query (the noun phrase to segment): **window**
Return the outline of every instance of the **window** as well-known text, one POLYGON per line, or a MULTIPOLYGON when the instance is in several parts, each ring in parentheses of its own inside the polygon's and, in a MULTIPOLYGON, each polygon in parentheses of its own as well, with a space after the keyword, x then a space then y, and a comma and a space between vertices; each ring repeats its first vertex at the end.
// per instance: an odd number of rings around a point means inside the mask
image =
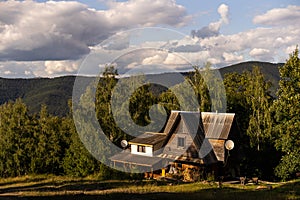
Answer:
POLYGON ((177 146, 180 147, 184 147, 185 145, 185 138, 179 137, 178 136, 178 141, 177 146))
POLYGON ((145 146, 139 145, 138 144, 138 148, 137 151, 140 152, 145 153, 146 151, 146 150, 145 146))

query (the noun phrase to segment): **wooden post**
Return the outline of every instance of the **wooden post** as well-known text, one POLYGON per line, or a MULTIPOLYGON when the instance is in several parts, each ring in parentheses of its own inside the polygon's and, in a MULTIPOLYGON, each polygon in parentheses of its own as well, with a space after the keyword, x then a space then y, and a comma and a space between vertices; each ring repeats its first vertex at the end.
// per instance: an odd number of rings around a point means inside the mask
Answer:
POLYGON ((153 173, 153 168, 151 166, 151 178, 152 180, 154 176, 153 173))
POLYGON ((162 169, 161 168, 162 172, 161 176, 164 177, 165 177, 165 170, 167 169, 163 168, 162 169))

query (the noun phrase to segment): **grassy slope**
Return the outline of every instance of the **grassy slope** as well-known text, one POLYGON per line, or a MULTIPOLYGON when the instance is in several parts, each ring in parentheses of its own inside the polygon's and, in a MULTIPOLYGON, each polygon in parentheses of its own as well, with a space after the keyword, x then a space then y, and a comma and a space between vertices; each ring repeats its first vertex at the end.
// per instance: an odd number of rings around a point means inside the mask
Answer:
MULTIPOLYGON (((221 190, 216 183, 186 183, 175 185, 169 185, 168 183, 159 181, 111 181, 100 181, 94 178, 78 178, 47 176, 28 176, 24 177, 7 179, 0 179, 0 200, 5 197, 10 199, 14 197, 24 197, 30 199, 61 199, 148 199, 174 199, 178 200, 183 199, 256 199, 300 199, 300 179, 284 183, 273 183, 271 189, 256 190, 257 186, 249 184, 245 186, 237 184, 224 184, 221 190)), ((260 183, 261 186, 266 184, 260 183)))

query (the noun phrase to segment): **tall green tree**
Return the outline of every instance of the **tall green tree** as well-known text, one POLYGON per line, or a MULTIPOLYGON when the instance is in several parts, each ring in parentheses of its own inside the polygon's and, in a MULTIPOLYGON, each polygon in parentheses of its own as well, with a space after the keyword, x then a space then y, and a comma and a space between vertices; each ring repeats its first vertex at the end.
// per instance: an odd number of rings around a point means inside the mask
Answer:
POLYGON ((108 65, 110 66, 106 66, 103 72, 96 89, 96 100, 95 105, 97 118, 101 127, 103 131, 107 136, 111 142, 113 142, 117 144, 123 139, 124 139, 124 135, 121 130, 117 127, 112 113, 111 105, 111 101, 114 87, 115 87, 118 81, 116 76, 119 74, 113 65, 108 65))
POLYGON ((236 72, 232 73, 229 73, 225 74, 224 80, 225 90, 226 88, 227 104, 227 112, 231 112, 235 113, 235 117, 237 121, 242 132, 246 132, 247 128, 248 128, 249 122, 250 113, 249 106, 245 93, 247 85, 247 81, 245 76, 236 72))
POLYGON ((194 71, 188 75, 188 80, 191 84, 192 85, 196 95, 197 95, 198 100, 199 104, 199 110, 202 111, 210 111, 211 107, 210 97, 209 94, 208 87, 205 81, 203 76, 206 74, 209 74, 210 66, 211 65, 207 64, 204 71, 199 68, 200 67, 194 66, 194 71))
POLYGON ((0 107, 0 177, 18 176, 26 174, 30 172, 31 154, 34 148, 34 139, 32 129, 32 121, 29 116, 26 105, 20 100, 22 99, 17 99, 16 102, 10 102, 6 103, 0 107))
POLYGON ((277 93, 278 97, 274 102, 273 109, 275 113, 275 131, 277 135, 276 142, 276 148, 282 152, 283 156, 280 163, 276 169, 276 173, 280 178, 286 179, 292 177, 294 173, 300 171, 300 103, 300 66, 299 51, 297 46, 295 51, 291 54, 285 65, 279 68, 280 76, 279 88, 277 93))
POLYGON ((42 105, 41 110, 39 114, 35 134, 36 146, 34 153, 32 157, 32 165, 31 167, 34 173, 43 173, 62 174, 63 172, 62 164, 65 151, 67 147, 66 140, 69 135, 63 135, 67 133, 61 131, 62 129, 62 118, 56 117, 58 116, 53 116, 49 114, 45 105, 42 105))
POLYGON ((271 96, 269 93, 269 89, 271 85, 269 82, 265 81, 264 75, 263 75, 258 66, 254 66, 251 72, 245 72, 244 75, 246 76, 247 86, 245 89, 245 93, 246 99, 250 107, 250 111, 251 113, 247 130, 247 134, 250 138, 250 143, 252 147, 256 146, 257 150, 260 151, 260 150, 266 142, 270 142, 272 126, 272 123, 270 109, 271 103, 270 105, 271 96))
MULTIPOLYGON (((82 142, 77 132, 73 131, 71 136, 70 139, 70 146, 66 151, 65 158, 64 156, 63 165, 64 173, 68 175, 79 177, 82 177, 87 176, 91 174, 95 174, 100 171, 99 170, 100 166, 100 162, 95 159, 86 148, 82 142)), ((75 126, 72 122, 69 126, 75 126)))

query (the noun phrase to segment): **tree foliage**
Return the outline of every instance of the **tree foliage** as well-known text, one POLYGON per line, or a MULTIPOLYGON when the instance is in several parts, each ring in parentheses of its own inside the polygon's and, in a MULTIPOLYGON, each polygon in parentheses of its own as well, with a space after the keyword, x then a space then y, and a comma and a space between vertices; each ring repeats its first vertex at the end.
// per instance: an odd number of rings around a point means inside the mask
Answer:
MULTIPOLYGON (((197 95, 198 100, 199 104, 199 110, 202 111, 208 111, 211 109, 211 105, 209 93, 207 84, 205 82, 204 77, 203 79, 204 74, 199 67, 195 66, 194 65, 194 70, 188 77, 188 79, 191 84, 192 85, 196 95, 197 95)), ((207 65, 205 73, 208 74, 209 74, 209 65, 207 65)))
POLYGON ((227 111, 235 113, 235 117, 240 134, 239 140, 241 160, 240 162, 242 174, 249 174, 271 179, 273 173, 273 169, 278 163, 278 154, 272 145, 274 145, 271 134, 272 126, 270 107, 272 103, 272 98, 269 94, 270 85, 262 74, 258 66, 253 66, 252 71, 246 71, 240 74, 236 73, 230 73, 226 75, 224 80, 227 96, 227 111), (270 160, 266 163, 266 157, 270 160))
POLYGON ((32 115, 28 114, 26 105, 19 99, 15 102, 10 102, 5 104, 0 107, 0 139, 0 173, 2 177, 17 176, 28 174, 50 173, 55 174, 63 174, 62 163, 65 151, 68 147, 68 139, 69 137, 67 128, 63 124, 63 119, 58 117, 49 115, 45 106, 42 106, 41 111, 39 115, 32 115))
POLYGON ((266 81, 258 66, 254 66, 251 72, 247 72, 245 73, 247 84, 245 91, 246 100, 250 107, 250 111, 251 113, 247 130, 247 134, 248 134, 250 138, 250 142, 251 146, 256 146, 258 151, 262 148, 261 146, 267 142, 271 142, 269 140, 271 137, 272 124, 270 111, 271 101, 271 97, 269 93, 269 89, 271 85, 266 81))
POLYGON ((117 79, 116 76, 118 75, 117 70, 113 67, 115 66, 107 66, 102 74, 103 77, 100 79, 96 89, 96 100, 95 105, 97 118, 101 127, 103 131, 107 136, 111 142, 113 142, 117 144, 121 139, 124 139, 124 133, 117 127, 112 113, 111 106, 111 99, 112 93, 114 88, 117 83, 117 79))
POLYGON ((280 67, 280 77, 279 88, 277 93, 278 97, 274 102, 273 108, 274 112, 274 120, 276 124, 274 130, 276 133, 276 148, 283 152, 283 156, 279 165, 276 169, 276 174, 282 178, 286 179, 292 177, 294 173, 300 171, 300 136, 299 138, 300 129, 300 63, 298 47, 290 56, 284 66, 280 67))

